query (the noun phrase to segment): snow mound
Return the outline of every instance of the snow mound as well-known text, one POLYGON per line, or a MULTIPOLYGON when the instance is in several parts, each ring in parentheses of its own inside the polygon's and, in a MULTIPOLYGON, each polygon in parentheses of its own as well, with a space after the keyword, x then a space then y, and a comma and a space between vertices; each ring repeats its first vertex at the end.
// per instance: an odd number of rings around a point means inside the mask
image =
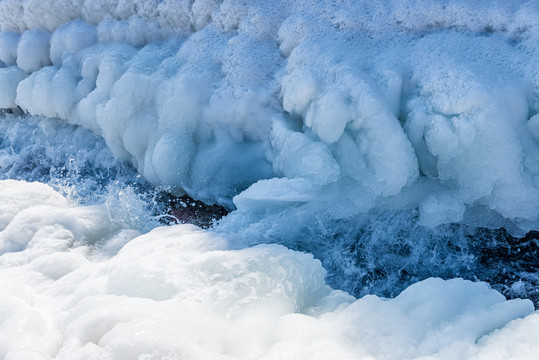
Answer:
POLYGON ((76 207, 44 184, 0 180, 3 212, 0 236, 3 246, 0 253, 0 353, 3 359, 31 358, 38 359, 143 358, 147 357, 204 359, 281 358, 307 359, 328 357, 390 359, 437 357, 443 359, 466 358, 486 359, 501 352, 515 359, 531 358, 538 350, 535 339, 539 334, 538 316, 529 300, 507 300, 485 284, 456 279, 446 281, 433 278, 412 285, 394 299, 383 299, 372 295, 357 299, 341 291, 335 291, 324 283, 325 271, 311 255, 290 250, 280 245, 263 245, 244 249, 232 238, 186 225, 157 228, 143 236, 108 222, 105 207, 76 207), (96 251, 112 245, 118 246, 114 252, 96 251), (6 243, 20 245, 6 249, 6 243))

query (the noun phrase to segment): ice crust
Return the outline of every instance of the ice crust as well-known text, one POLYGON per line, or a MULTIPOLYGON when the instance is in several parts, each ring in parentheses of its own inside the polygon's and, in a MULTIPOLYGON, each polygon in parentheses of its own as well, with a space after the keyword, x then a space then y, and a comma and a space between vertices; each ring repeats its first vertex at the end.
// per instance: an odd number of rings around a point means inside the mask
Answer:
MULTIPOLYGON (((461 239, 438 235, 455 224, 504 228, 516 234, 538 228, 539 212, 539 4, 535 1, 400 1, 83 0, 1 0, 0 5, 0 109, 28 113, 27 124, 4 125, 16 117, 1 118, 0 168, 9 176, 47 181, 56 171, 26 161, 40 162, 43 147, 48 160, 72 170, 61 158, 71 156, 89 171, 122 161, 131 163, 150 183, 234 210, 210 232, 190 226, 159 227, 148 233, 142 219, 147 214, 130 188, 110 194, 105 203, 76 204, 44 184, 0 180, 0 359, 255 359, 430 359, 534 359, 539 352, 539 315, 528 300, 508 300, 484 283, 432 278, 415 283, 391 300, 369 295, 357 299, 327 284, 349 285, 364 271, 376 271, 380 264, 390 266, 385 284, 395 284, 408 268, 421 265, 452 276, 471 262, 461 239), (78 143, 87 154, 68 152, 67 138, 78 143), (117 160, 112 160, 89 131, 102 138, 117 160), (51 149, 38 143, 53 140, 51 149), (68 130, 54 124, 64 120, 68 130)), ((94 175, 82 172, 79 192, 92 193, 94 175)), ((420 270, 405 281, 406 285, 424 275, 420 270)))
POLYGON ((20 107, 31 114, 59 118, 86 127, 104 138, 116 157, 130 161, 152 184, 168 186, 175 194, 185 192, 198 199, 238 209, 237 215, 270 208, 274 212, 308 203, 321 210, 331 203, 345 203, 349 215, 379 207, 386 197, 400 197, 405 206, 420 207, 421 224, 429 226, 463 221, 470 210, 498 214, 527 231, 539 218, 537 122, 535 118, 539 108, 538 41, 538 7, 535 1, 360 2, 356 1, 329 2, 203 1, 77 1, 0 1, 0 60, 6 66, 0 69, 0 105, 4 108, 20 107))
POLYGON ((412 285, 394 299, 384 299, 372 295, 357 299, 341 291, 331 289, 324 281, 326 272, 312 255, 290 250, 280 245, 263 245, 245 248, 235 238, 187 225, 160 227, 143 235, 110 221, 106 206, 77 206, 44 184, 3 179, 0 183, 2 214, 0 228, 0 356, 5 359, 144 359, 148 358, 171 359, 320 359, 335 357, 344 359, 461 358, 488 359, 498 358, 531 359, 538 352, 539 315, 529 300, 507 300, 486 284, 456 279, 446 281, 433 278, 412 285))

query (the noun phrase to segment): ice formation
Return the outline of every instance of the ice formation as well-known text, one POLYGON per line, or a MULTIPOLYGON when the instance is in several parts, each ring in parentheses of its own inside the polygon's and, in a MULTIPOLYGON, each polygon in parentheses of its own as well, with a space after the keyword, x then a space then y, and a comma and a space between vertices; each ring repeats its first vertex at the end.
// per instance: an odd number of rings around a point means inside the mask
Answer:
POLYGON ((266 245, 244 248, 235 239, 186 225, 157 228, 143 235, 110 221, 105 205, 76 206, 46 185, 21 181, 0 180, 1 211, 0 226, 0 356, 5 359, 142 359, 146 358, 193 359, 273 359, 374 358, 395 359, 424 357, 489 359, 504 358, 531 358, 538 352, 539 317, 529 300, 507 300, 485 284, 456 279, 447 281, 432 278, 411 286, 393 300, 367 296, 357 300, 342 291, 333 290, 324 282, 325 270, 311 255, 290 250, 280 245, 266 245))
MULTIPOLYGON (((67 199, 45 184, 0 180, 0 355, 6 359, 237 358, 478 358, 532 358, 538 353, 539 319, 529 301, 508 300, 482 282, 432 279, 416 282, 392 300, 370 295, 357 299, 326 284, 344 287, 366 268, 387 283, 405 286, 437 272, 450 278, 475 269, 463 233, 480 227, 505 230, 516 236, 539 228, 539 6, 537 1, 467 0, 415 1, 69 0, 1 0, 0 13, 0 178, 36 180, 80 194, 67 199), (131 164, 150 184, 232 210, 211 232, 184 226, 147 230, 157 225, 131 188, 131 169, 120 164, 131 164), (82 179, 58 186, 64 173, 71 171, 82 179), (115 181, 130 184, 107 194, 115 181), (410 275, 419 264, 431 270, 410 275)), ((515 278, 509 286, 515 295, 528 285, 515 278)), ((370 289, 363 287, 354 292, 362 295, 370 289)))
POLYGON ((175 1, 76 1, 35 2, 4 1, 0 3, 0 50, 3 108, 18 106, 32 114, 59 118, 89 129, 102 136, 117 157, 129 160, 150 182, 193 197, 248 212, 261 208, 327 201, 347 203, 348 213, 363 212, 378 206, 383 198, 399 196, 409 205, 420 207, 421 222, 428 226, 464 220, 471 209, 495 213, 528 231, 539 217, 537 127, 538 96, 537 47, 537 2, 406 2, 299 2, 175 1))

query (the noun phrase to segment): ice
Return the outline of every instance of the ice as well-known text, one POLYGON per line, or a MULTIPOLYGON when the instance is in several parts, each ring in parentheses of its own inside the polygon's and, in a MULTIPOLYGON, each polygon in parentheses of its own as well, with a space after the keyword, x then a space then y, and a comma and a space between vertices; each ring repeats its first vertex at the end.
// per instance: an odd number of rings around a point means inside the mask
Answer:
POLYGON ((6 66, 15 63, 30 76, 26 78, 14 68, 3 69, 2 101, 4 109, 18 106, 31 114, 57 117, 89 129, 104 138, 116 157, 130 161, 152 184, 167 186, 173 193, 185 194, 230 208, 248 206, 240 199, 256 197, 275 204, 272 181, 253 184, 270 178, 307 179, 304 190, 314 204, 324 193, 333 192, 333 204, 343 203, 354 193, 349 214, 358 214, 429 179, 440 184, 435 193, 429 188, 411 206, 420 207, 421 224, 429 226, 465 220, 469 209, 485 206, 527 231, 539 217, 537 181, 538 169, 533 165, 538 155, 533 117, 537 111, 537 72, 533 65, 536 53, 537 23, 525 13, 538 11, 531 2, 480 4, 476 7, 457 1, 442 5, 421 2, 406 4, 312 4, 308 2, 243 5, 235 2, 218 3, 197 1, 191 8, 180 2, 139 3, 135 2, 54 2, 55 16, 39 18, 42 5, 30 2, 18 7, 4 0, 0 52, 6 66), (17 57, 12 51, 17 43, 17 57))
POLYGON ((1 182, 3 205, 12 210, 4 216, 0 237, 4 242, 17 240, 21 235, 10 232, 10 228, 32 230, 32 240, 21 248, 2 249, 0 257, 2 292, 0 296, 0 354, 6 359, 30 356, 34 358, 85 359, 96 357, 112 359, 158 357, 203 359, 210 358, 324 358, 331 355, 349 358, 375 358, 394 359, 436 356, 440 358, 485 358, 503 348, 522 359, 537 350, 534 339, 539 333, 537 314, 529 300, 507 300, 486 284, 457 279, 447 280, 432 278, 412 285, 394 299, 384 299, 372 295, 357 299, 341 291, 331 289, 325 282, 326 271, 312 255, 290 250, 280 245, 263 245, 245 248, 232 237, 186 225, 159 227, 144 235, 130 232, 131 239, 116 255, 104 256, 98 249, 125 231, 107 219, 106 206, 76 206, 44 184, 6 180, 1 182), (510 344, 515 341, 521 345, 517 348, 510 344))
POLYGON ((7 66, 9 67, 0 68, 0 79, 1 83, 0 88, 0 105, 2 108, 11 109, 17 107, 15 100, 16 100, 16 93, 17 87, 22 80, 27 77, 27 74, 18 67, 16 66, 7 66))
POLYGON ((4 253, 25 250, 31 250, 41 248, 44 242, 49 250, 61 250, 76 241, 91 243, 104 238, 106 234, 111 233, 118 229, 118 225, 111 221, 105 206, 101 205, 89 206, 85 208, 73 208, 66 199, 54 191, 50 187, 40 183, 28 183, 11 180, 2 180, 1 194, 3 211, 2 220, 2 232, 0 236, 0 251, 4 253))
POLYGON ((47 32, 40 29, 33 29, 24 32, 21 36, 17 48, 17 66, 22 70, 28 73, 36 71, 50 64, 49 43, 51 35, 47 32))
POLYGON ((521 329, 536 327, 539 320, 537 312, 524 318, 512 321, 505 327, 480 340, 479 345, 483 348, 470 359, 501 359, 505 358, 524 359, 533 359, 539 350, 536 345, 529 347, 523 344, 537 344, 534 339, 535 336, 533 332, 529 333, 521 332, 521 329), (520 334, 516 339, 510 336, 520 334))
POLYGON ((0 32, 0 60, 3 64, 8 66, 16 64, 17 54, 17 49, 18 43, 20 39, 20 35, 16 33, 8 32, 0 32))
POLYGON ((181 1, 154 2, 105 1, 57 2, 48 4, 55 15, 37 16, 44 5, 29 1, 18 7, 6 0, 1 21, 2 56, 7 65, 19 61, 13 58, 13 48, 35 40, 41 47, 25 58, 37 67, 51 64, 27 75, 11 66, 2 68, 1 102, 8 108, 59 119, 89 129, 102 138, 117 159, 131 163, 151 184, 235 211, 219 225, 218 231, 244 233, 248 243, 277 242, 312 251, 315 241, 305 236, 313 226, 334 227, 341 221, 353 222, 371 212, 403 209, 420 215, 417 224, 431 228, 456 223, 507 229, 519 237, 537 226, 539 215, 539 149, 536 139, 538 102, 537 43, 537 6, 532 2, 476 2, 449 1, 445 5, 420 1, 411 3, 369 2, 316 3, 304 2, 194 2, 192 7, 181 1), (50 34, 50 50, 46 50, 46 33, 50 34), (50 61, 38 61, 49 51, 50 61))
POLYGON ((59 67, 67 56, 75 54, 82 49, 91 45, 97 42, 97 31, 94 27, 79 20, 77 20, 59 27, 55 32, 54 32, 50 41, 50 57, 51 61, 54 65, 59 67))
POLYGON ((12 220, 19 212, 36 204, 54 206, 67 206, 68 202, 59 194, 49 187, 40 183, 36 183, 29 185, 15 181, 6 180, 1 183, 2 206, 0 227, 3 231, 12 220))
POLYGON ((526 246, 512 238, 539 228, 539 125, 538 6, 536 1, 311 1, 278 1, 4 0, 0 2, 0 171, 3 178, 37 180, 47 184, 6 181, 0 182, 0 303, 0 357, 77 359, 164 358, 489 358, 500 352, 522 359, 536 354, 537 318, 530 301, 506 300, 486 284, 458 279, 489 279, 496 288, 511 296, 537 294, 536 264, 509 263, 516 248, 535 254, 533 235, 526 246), (161 228, 141 193, 146 181, 161 190, 226 207, 231 213, 207 231, 187 226, 161 228), (330 287, 352 291, 357 298, 330 287))

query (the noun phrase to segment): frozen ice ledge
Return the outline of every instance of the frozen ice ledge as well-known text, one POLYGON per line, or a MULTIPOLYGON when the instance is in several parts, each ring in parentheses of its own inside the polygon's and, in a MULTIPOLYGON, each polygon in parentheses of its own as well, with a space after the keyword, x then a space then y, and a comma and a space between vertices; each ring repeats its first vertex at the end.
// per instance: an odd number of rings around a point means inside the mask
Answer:
POLYGON ((59 159, 68 152, 81 179, 103 174, 103 178, 75 180, 80 193, 87 194, 117 176, 131 180, 131 172, 115 165, 107 146, 117 160, 129 162, 153 185, 234 210, 209 232, 185 225, 157 228, 145 234, 146 210, 126 183, 104 203, 76 204, 44 184, 0 180, 0 357, 9 359, 170 358, 353 358, 532 359, 538 352, 539 317, 530 300, 508 300, 484 283, 461 280, 422 279, 434 276, 487 280, 506 295, 537 297, 537 233, 527 231, 539 229, 539 55, 539 4, 535 1, 150 1, 16 0, 0 2, 0 108, 7 112, 26 112, 34 117, 1 116, 2 163, 16 179, 26 170, 38 177, 41 167, 25 169, 25 161, 42 148, 39 160, 71 168, 59 159), (349 290, 353 295, 375 294, 358 299, 334 288, 349 290), (68 150, 74 142, 82 147, 81 151, 68 150))
MULTIPOLYGON (((178 197, 184 195, 233 210, 219 225, 221 231, 240 234, 249 242, 278 242, 297 249, 328 252, 325 243, 344 238, 342 253, 388 244, 385 253, 415 254, 407 248, 412 240, 423 254, 414 263, 428 263, 428 253, 434 253, 435 265, 456 263, 436 250, 441 242, 446 243, 443 254, 460 253, 465 248, 447 227, 453 224, 506 230, 518 238, 538 228, 539 212, 539 6, 536 1, 406 1, 292 1, 7 1, 0 2, 0 108, 11 111, 17 109, 84 127, 104 139, 116 159, 130 162, 150 183, 167 188, 178 197), (308 247, 294 242, 305 239, 311 238, 308 247)), ((445 270, 440 273, 459 275, 461 270, 445 270)))
POLYGON ((418 209, 418 223, 427 226, 458 223, 505 228, 517 236, 537 227, 539 208, 539 147, 538 6, 536 2, 468 1, 394 3, 390 2, 222 2, 26 1, 1 1, 0 6, 0 107, 58 119, 85 127, 103 138, 117 159, 129 160, 151 184, 168 187, 172 192, 237 209, 222 227, 236 231, 256 226, 258 234, 274 232, 278 222, 285 234, 294 226, 285 220, 323 215, 323 219, 346 219, 378 209, 418 209))
POLYGON ((255 214, 284 212, 291 208, 332 209, 330 216, 339 219, 378 208, 419 208, 419 222, 426 226, 467 221, 488 226, 504 226, 517 233, 536 227, 539 214, 539 127, 538 2, 468 1, 361 2, 173 1, 79 1, 0 1, 0 108, 10 109, 19 107, 30 114, 58 118, 84 127, 103 137, 116 157, 130 161, 147 180, 209 203, 221 204, 240 213, 255 214))

